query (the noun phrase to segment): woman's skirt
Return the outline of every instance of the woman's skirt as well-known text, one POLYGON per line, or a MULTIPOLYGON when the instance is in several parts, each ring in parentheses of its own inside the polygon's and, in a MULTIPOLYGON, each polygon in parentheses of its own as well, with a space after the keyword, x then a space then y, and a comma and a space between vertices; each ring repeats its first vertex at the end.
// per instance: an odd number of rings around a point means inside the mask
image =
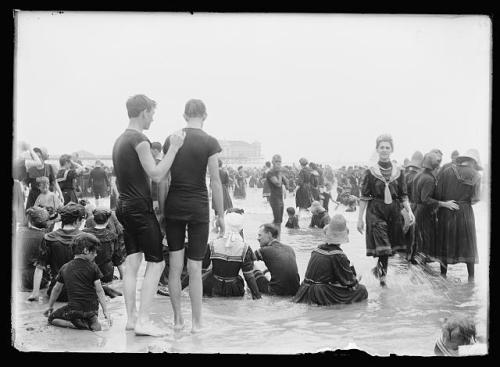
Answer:
POLYGON ((431 257, 435 257, 438 255, 438 251, 436 239, 437 235, 437 220, 436 213, 429 207, 422 204, 417 204, 415 211, 415 253, 431 257))
POLYGON ((366 213, 366 252, 367 256, 379 257, 380 256, 390 256, 397 252, 405 252, 407 250, 403 232, 403 219, 401 214, 399 201, 395 200, 390 204, 385 204, 382 199, 373 199, 368 202, 366 213))
POLYGON ((220 277, 210 272, 203 280, 203 294, 208 296, 231 297, 242 297, 245 293, 245 289, 244 282, 243 278, 239 275, 235 277, 229 278, 220 277))
MULTIPOLYGON (((225 211, 230 208, 233 208, 233 204, 229 193, 228 186, 224 185, 222 185, 223 197, 223 210, 225 211)), ((212 196, 212 208, 215 208, 215 203, 213 195, 212 196)))
POLYGON ((307 209, 311 206, 312 200, 312 194, 309 185, 302 185, 304 186, 299 186, 296 192, 296 197, 295 199, 296 203, 296 207, 297 207, 301 209, 307 209))
POLYGON ((474 214, 471 204, 467 202, 457 202, 459 205, 459 210, 449 210, 445 208, 439 208, 438 213, 438 219, 437 242, 435 257, 447 264, 464 263, 478 263, 475 221, 474 214))
POLYGON ((234 198, 243 199, 247 198, 246 197, 246 189, 244 185, 240 186, 235 187, 234 192, 234 198))
POLYGON ((298 303, 303 303, 321 305, 346 304, 363 301, 369 296, 366 288, 363 284, 358 284, 355 289, 329 284, 311 284, 303 281, 292 301, 298 303))

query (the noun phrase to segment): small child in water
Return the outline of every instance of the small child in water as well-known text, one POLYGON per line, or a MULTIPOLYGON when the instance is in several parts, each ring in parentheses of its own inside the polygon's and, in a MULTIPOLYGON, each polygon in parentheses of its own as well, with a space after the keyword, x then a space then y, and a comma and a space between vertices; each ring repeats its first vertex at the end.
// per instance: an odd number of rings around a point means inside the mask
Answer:
POLYGON ((292 207, 288 207, 286 210, 288 215, 288 219, 285 225, 286 228, 291 228, 295 229, 299 228, 299 220, 298 215, 295 214, 295 209, 292 207))

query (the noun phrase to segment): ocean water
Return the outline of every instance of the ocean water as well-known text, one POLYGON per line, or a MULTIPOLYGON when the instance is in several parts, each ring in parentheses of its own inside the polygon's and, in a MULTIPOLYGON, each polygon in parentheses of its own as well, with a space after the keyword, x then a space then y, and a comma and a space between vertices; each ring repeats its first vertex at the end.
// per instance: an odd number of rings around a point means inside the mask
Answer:
MULTIPOLYGON (((152 318, 168 331, 168 335, 160 338, 135 336, 133 332, 124 330, 126 318, 123 296, 108 300, 114 322, 111 328, 98 332, 65 329, 49 326, 42 313, 46 308, 46 298, 40 303, 31 303, 24 301, 30 293, 14 292, 13 297, 13 343, 16 348, 27 351, 135 352, 270 354, 286 354, 313 353, 325 350, 357 348, 372 355, 387 356, 391 354, 404 355, 432 356, 435 342, 440 333, 441 324, 445 318, 458 313, 473 316, 477 323, 478 335, 486 337, 489 303, 489 203, 480 202, 474 206, 480 260, 476 268, 476 281, 468 284, 466 264, 450 265, 446 281, 439 276, 439 264, 431 263, 425 268, 409 264, 397 256, 390 258, 386 288, 381 288, 370 271, 377 259, 365 255, 364 237, 356 231, 357 212, 345 212, 345 207, 330 205, 330 215, 337 212, 345 214, 350 232, 350 242, 341 246, 362 278, 361 282, 368 288, 368 300, 357 304, 322 307, 291 303, 290 298, 266 296, 259 300, 252 300, 249 292, 239 299, 203 298, 204 332, 194 335, 189 332, 191 325, 188 289, 183 290, 182 304, 186 327, 182 332, 174 332, 172 328, 173 317, 169 297, 156 295, 151 312, 152 318)), ((259 225, 272 220, 271 209, 261 194, 261 189, 248 188, 246 200, 233 200, 234 206, 245 208, 245 238, 254 250, 259 246, 256 238, 259 225)), ((283 228, 281 241, 295 248, 300 277, 303 279, 311 251, 323 241, 323 230, 307 228, 310 217, 304 216, 300 221, 301 229, 291 230, 283 228)), ((284 206, 294 206, 294 197, 287 193, 284 206)), ((114 286, 121 290, 121 281, 116 281, 114 286)), ((139 273, 144 272, 145 263, 139 273)))

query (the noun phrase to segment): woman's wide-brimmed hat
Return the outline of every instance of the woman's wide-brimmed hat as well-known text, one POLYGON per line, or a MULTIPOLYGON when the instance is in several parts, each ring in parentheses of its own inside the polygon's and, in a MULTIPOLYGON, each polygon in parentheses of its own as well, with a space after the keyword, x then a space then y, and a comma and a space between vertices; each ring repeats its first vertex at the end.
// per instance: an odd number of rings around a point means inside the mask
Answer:
POLYGON ((325 229, 326 241, 330 244, 337 244, 348 243, 349 241, 348 235, 349 231, 347 227, 345 217, 341 214, 337 214, 332 217, 330 222, 325 229))
POLYGON ((320 213, 326 211, 323 207, 319 201, 313 201, 311 204, 310 208, 311 213, 320 213))
POLYGON ((411 160, 404 166, 406 167, 410 167, 421 168, 422 166, 422 162, 424 158, 423 154, 419 151, 415 151, 411 158, 411 160))
POLYGON ((482 167, 480 162, 479 153, 476 149, 470 149, 466 151, 466 153, 460 155, 456 158, 456 162, 459 163, 463 162, 464 160, 471 159, 475 161, 476 165, 476 169, 481 170, 482 170, 482 167))

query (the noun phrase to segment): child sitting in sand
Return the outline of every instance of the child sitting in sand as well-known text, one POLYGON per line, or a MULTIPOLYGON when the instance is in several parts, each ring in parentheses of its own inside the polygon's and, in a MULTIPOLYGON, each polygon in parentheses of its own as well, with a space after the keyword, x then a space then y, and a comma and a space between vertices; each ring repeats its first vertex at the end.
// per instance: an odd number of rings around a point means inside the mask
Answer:
POLYGON ((101 331, 101 325, 98 320, 98 314, 99 304, 101 305, 105 317, 111 326, 111 318, 107 308, 105 294, 100 280, 103 276, 99 268, 94 261, 97 254, 97 249, 100 245, 99 240, 92 234, 81 232, 75 236, 71 244, 72 250, 75 258, 62 266, 57 276, 55 285, 51 294, 47 311, 43 314, 48 317, 48 322, 53 325, 64 327, 73 327, 79 329, 85 329, 95 331, 101 331), (68 297, 68 304, 53 312, 53 307, 64 285, 66 289, 68 297))
POLYGON ((285 225, 286 228, 290 228, 295 229, 299 228, 299 220, 298 215, 295 214, 295 209, 292 207, 288 207, 286 210, 288 215, 288 219, 285 225))

